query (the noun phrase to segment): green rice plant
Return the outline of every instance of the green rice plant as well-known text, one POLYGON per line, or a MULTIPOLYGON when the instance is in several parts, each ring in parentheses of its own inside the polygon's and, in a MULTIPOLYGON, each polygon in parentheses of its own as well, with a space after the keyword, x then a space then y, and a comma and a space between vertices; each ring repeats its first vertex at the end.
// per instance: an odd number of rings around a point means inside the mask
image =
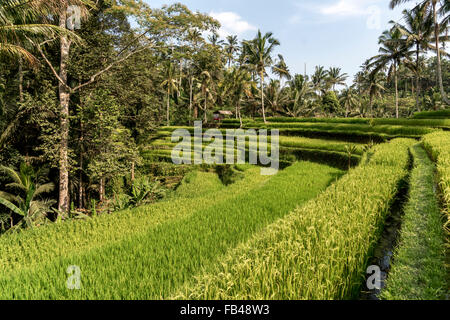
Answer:
POLYGON ((450 109, 446 109, 446 110, 433 111, 421 112, 415 113, 413 117, 415 119, 450 119, 450 109))
MULTIPOLYGON (((69 221, 62 223, 49 225, 28 230, 19 234, 11 234, 0 237, 0 276, 12 270, 34 269, 43 262, 51 261, 68 253, 78 254, 122 240, 134 234, 145 232, 158 227, 173 220, 186 218, 198 211, 204 210, 215 204, 225 203, 241 193, 246 193, 268 181, 269 177, 259 175, 259 168, 251 168, 244 172, 245 177, 231 186, 213 189, 208 192, 202 192, 196 196, 186 197, 183 193, 171 195, 162 201, 151 205, 127 210, 108 215, 95 216, 83 221, 69 221), (215 199, 214 203, 210 199, 215 199)), ((94 199, 91 207, 95 210, 96 204, 94 199)), ((199 187, 199 183, 194 186, 199 187)))
POLYGON ((411 174, 410 183, 409 199, 404 210, 404 214, 399 243, 394 254, 394 263, 389 274, 386 288, 382 292, 382 298, 390 300, 444 300, 447 289, 445 259, 445 233, 443 227, 441 211, 434 189, 434 165, 420 145, 415 145, 412 149, 412 154, 414 158, 414 167, 411 174))
POLYGON ((171 298, 194 299, 280 299, 284 300, 301 299, 351 299, 359 296, 361 286, 365 278, 366 267, 380 236, 383 224, 402 180, 407 176, 410 158, 409 149, 416 141, 405 139, 397 139, 388 144, 375 146, 372 159, 353 170, 315 199, 257 233, 247 242, 240 245, 222 258, 213 271, 200 274, 193 285, 187 285, 171 298))
MULTIPOLYGON (((39 255, 33 241, 24 241, 29 239, 15 238, 16 242, 11 243, 0 237, 0 255, 3 267, 0 271, 0 298, 31 299, 164 299, 170 297, 183 285, 192 281, 194 275, 204 270, 212 270, 218 261, 227 251, 248 240, 254 233, 258 233, 267 225, 282 217, 299 205, 314 197, 343 173, 338 170, 326 166, 305 162, 292 165, 271 178, 253 177, 252 188, 243 189, 243 180, 224 188, 222 192, 213 192, 206 197, 196 198, 196 203, 202 199, 209 204, 189 214, 179 215, 177 219, 157 224, 153 215, 157 213, 141 215, 141 223, 146 223, 146 228, 135 229, 124 221, 119 225, 115 219, 104 221, 114 224, 117 230, 96 229, 95 234, 100 233, 103 240, 101 245, 89 245, 82 250, 77 250, 77 242, 85 239, 88 225, 82 223, 76 224, 78 238, 71 241, 71 247, 65 246, 63 252, 42 257, 38 260, 30 259, 39 255), (65 271, 69 265, 79 266, 81 270, 81 290, 67 290, 66 285, 67 275, 65 271), (109 232, 124 233, 128 235, 111 239, 109 232), (223 201, 229 189, 235 194, 223 201), (12 247, 18 241, 26 245, 12 247), (152 220, 151 227, 143 220, 152 220)), ((189 198, 183 198, 171 209, 179 211, 193 204, 189 198)), ((67 232, 57 232, 57 239, 67 241, 67 232)), ((250 173, 255 176, 254 168, 244 171, 248 178, 250 173)), ((60 247, 58 240, 52 245, 60 247)), ((139 210, 135 210, 133 214, 139 214, 139 210)), ((47 247, 42 252, 51 249, 47 247)))
POLYGON ((250 125, 246 128, 283 129, 312 129, 326 131, 358 132, 370 133, 381 133, 393 136, 421 136, 435 131, 434 129, 425 127, 415 126, 380 125, 356 124, 330 123, 271 123, 267 124, 250 125))
MULTIPOLYGON (((441 113, 442 118, 426 119, 427 118, 421 119, 420 118, 414 119, 402 119, 380 118, 269 118, 267 119, 269 123, 313 123, 346 124, 360 124, 365 125, 370 124, 375 125, 413 126, 420 126, 436 128, 450 128, 450 116, 442 117, 446 113, 441 113)), ((231 128, 237 123, 239 127, 239 121, 233 122, 234 120, 224 122, 225 126, 231 128)), ((253 123, 260 123, 264 121, 258 121, 247 120, 243 123, 246 125, 253 123)))
POLYGON ((436 163, 439 177, 440 181, 439 185, 442 192, 442 196, 444 204, 444 210, 447 215, 448 221, 446 225, 447 231, 450 231, 450 161, 450 132, 440 132, 428 135, 423 138, 423 144, 425 148, 436 163))

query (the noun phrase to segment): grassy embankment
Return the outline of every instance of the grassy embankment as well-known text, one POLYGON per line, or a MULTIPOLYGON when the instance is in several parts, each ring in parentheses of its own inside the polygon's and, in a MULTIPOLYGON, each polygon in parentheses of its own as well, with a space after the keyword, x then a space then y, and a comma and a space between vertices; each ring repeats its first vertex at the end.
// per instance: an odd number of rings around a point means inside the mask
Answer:
POLYGON ((412 147, 412 154, 414 158, 414 167, 411 174, 409 200, 405 207, 399 244, 394 254, 394 264, 389 275, 386 289, 382 291, 382 298, 390 300, 437 300, 444 299, 447 288, 445 261, 445 236, 441 211, 435 190, 435 168, 434 164, 420 145, 412 147))

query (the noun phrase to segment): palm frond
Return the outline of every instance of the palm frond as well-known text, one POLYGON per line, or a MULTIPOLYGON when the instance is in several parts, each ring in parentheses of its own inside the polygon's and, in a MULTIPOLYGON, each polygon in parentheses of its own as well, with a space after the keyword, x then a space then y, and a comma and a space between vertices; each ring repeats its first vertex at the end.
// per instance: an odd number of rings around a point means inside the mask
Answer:
POLYGON ((48 193, 53 191, 55 189, 55 185, 52 183, 46 183, 48 184, 38 185, 34 193, 33 198, 34 199, 40 195, 44 193, 48 193))

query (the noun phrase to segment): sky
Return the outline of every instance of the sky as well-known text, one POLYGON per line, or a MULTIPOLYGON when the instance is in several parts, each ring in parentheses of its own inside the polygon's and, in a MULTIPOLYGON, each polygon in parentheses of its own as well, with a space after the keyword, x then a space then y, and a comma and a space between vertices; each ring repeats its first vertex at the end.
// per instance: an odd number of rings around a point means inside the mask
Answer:
POLYGON ((378 38, 384 30, 388 28, 388 23, 392 20, 401 22, 403 9, 414 6, 414 2, 392 10, 389 7, 389 0, 250 0, 165 0, 146 0, 151 7, 160 7, 165 4, 181 2, 187 6, 190 10, 208 14, 218 20, 222 26, 219 33, 223 38, 230 34, 238 35, 240 39, 253 39, 259 28, 263 33, 271 31, 281 44, 275 52, 283 55, 289 67, 292 74, 298 73, 303 74, 306 66, 306 74, 312 74, 316 65, 322 65, 327 69, 331 67, 341 67, 343 71, 349 75, 348 83, 351 84, 353 77, 359 70, 364 61, 378 53, 378 38))

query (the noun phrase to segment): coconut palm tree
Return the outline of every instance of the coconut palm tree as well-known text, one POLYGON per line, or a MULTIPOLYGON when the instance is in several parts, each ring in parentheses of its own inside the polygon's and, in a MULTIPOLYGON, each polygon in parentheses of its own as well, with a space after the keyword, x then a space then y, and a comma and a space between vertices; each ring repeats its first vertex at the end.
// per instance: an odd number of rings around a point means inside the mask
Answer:
POLYGON ((9 177, 13 181, 5 186, 7 188, 13 190, 19 194, 15 195, 7 192, 0 191, 0 204, 7 208, 16 214, 23 217, 21 224, 27 227, 32 227, 44 219, 50 208, 57 201, 43 200, 40 198, 42 194, 48 193, 54 190, 54 183, 39 184, 39 175, 34 171, 32 167, 24 163, 23 162, 18 173, 13 169, 8 167, 0 166, 0 171, 9 177))
POLYGON ((268 102, 270 106, 270 108, 274 114, 278 113, 282 107, 284 105, 288 104, 289 100, 289 89, 281 87, 281 82, 278 80, 271 80, 269 84, 266 89, 266 93, 265 95, 268 102))
POLYGON ((233 98, 232 99, 235 106, 236 111, 236 115, 240 121, 240 127, 242 128, 243 125, 241 111, 241 104, 243 99, 245 98, 249 99, 253 97, 252 89, 256 89, 256 84, 252 81, 250 72, 244 67, 234 68, 231 74, 231 86, 232 94, 233 98))
POLYGON ((279 77, 280 84, 281 84, 283 79, 290 80, 291 78, 290 71, 289 73, 289 68, 286 63, 283 56, 280 53, 278 56, 278 61, 272 68, 272 72, 279 77))
POLYGON ((348 76, 346 73, 342 73, 342 69, 340 68, 331 67, 327 72, 327 77, 325 81, 327 81, 332 87, 333 91, 335 91, 336 84, 337 85, 345 85, 348 78, 348 76))
POLYGON ((53 38, 57 35, 65 34, 70 36, 76 38, 75 34, 63 28, 46 23, 44 17, 58 8, 58 1, 54 0, 45 1, 43 0, 2 0, 0 4, 0 52, 14 56, 19 59, 23 59, 33 65, 37 64, 37 60, 27 47, 26 44, 30 40, 45 39, 49 39, 53 38))
POLYGON ((312 82, 316 91, 319 95, 320 96, 325 92, 328 90, 327 77, 327 72, 323 66, 315 66, 315 71, 312 77, 312 82))
POLYGON ((431 44, 433 37, 434 30, 433 27, 433 19, 431 14, 422 7, 418 6, 411 10, 403 10, 403 16, 405 23, 403 26, 392 21, 391 22, 406 38, 406 44, 409 49, 415 49, 415 63, 409 64, 410 69, 415 73, 416 83, 416 107, 420 112, 420 101, 419 103, 420 95, 420 54, 432 48, 431 44))
POLYGON ((204 101, 204 123, 208 122, 207 116, 208 104, 208 100, 209 100, 213 101, 214 99, 213 90, 211 86, 212 82, 212 77, 210 72, 206 70, 204 70, 200 75, 200 82, 198 83, 198 87, 201 91, 200 93, 204 101))
POLYGON ((211 45, 216 46, 221 46, 225 43, 224 42, 223 40, 220 40, 220 38, 219 34, 215 31, 209 36, 208 37, 209 42, 210 40, 211 45))
POLYGON ((340 98, 340 104, 344 107, 346 111, 345 115, 346 119, 349 116, 350 112, 354 107, 358 105, 358 99, 353 88, 346 88, 342 93, 341 97, 340 98))
POLYGON ((227 56, 228 62, 228 68, 232 67, 231 66, 231 63, 233 60, 234 55, 239 49, 237 36, 229 36, 225 39, 227 39, 225 50, 227 56))
POLYGON ((276 46, 280 45, 279 41, 273 37, 273 33, 269 32, 263 35, 259 29, 257 35, 253 41, 244 41, 244 51, 247 55, 247 62, 250 64, 255 66, 257 72, 259 73, 260 79, 261 103, 264 122, 267 123, 266 119, 264 103, 264 79, 266 72, 266 68, 271 66, 273 62, 272 57, 273 52, 276 46))
POLYGON ((166 73, 164 79, 165 80, 161 83, 161 87, 165 89, 167 102, 167 108, 166 112, 167 126, 170 126, 170 97, 176 92, 178 92, 178 80, 176 75, 175 66, 171 63, 169 62, 166 67, 166 73))
POLYGON ((284 106, 285 112, 288 116, 297 117, 301 114, 307 112, 312 112, 314 108, 314 98, 316 94, 314 88, 313 84, 306 78, 302 75, 297 74, 293 78, 289 83, 289 87, 291 94, 291 101, 284 106))
MULTIPOLYGON (((443 86, 442 73, 441 57, 440 42, 440 35, 442 30, 439 23, 438 18, 439 14, 443 15, 447 14, 450 10, 450 5, 448 0, 423 0, 415 7, 423 7, 430 11, 431 15, 433 16, 434 30, 434 34, 435 46, 437 58, 437 75, 439 84, 439 88, 442 98, 446 104, 450 104, 443 86)), ((391 0, 390 5, 391 9, 392 9, 403 3, 414 1, 412 0, 391 0)), ((443 26, 449 23, 449 16, 446 16, 442 22, 443 26)))
POLYGON ((379 97, 381 97, 381 93, 386 90, 383 84, 384 82, 384 78, 381 72, 377 72, 379 73, 374 73, 366 74, 366 75, 363 80, 362 87, 363 85, 364 90, 369 96, 369 108, 371 115, 372 117, 373 115, 373 104, 374 98, 379 97))
POLYGON ((381 69, 388 67, 389 71, 388 76, 390 79, 393 74, 395 86, 395 98, 396 118, 399 118, 398 82, 398 68, 405 58, 409 58, 411 52, 409 52, 401 33, 397 28, 392 28, 391 30, 383 32, 379 39, 379 43, 381 46, 379 50, 380 54, 371 58, 368 66, 369 68, 374 67, 372 74, 373 75, 377 74, 381 69))

